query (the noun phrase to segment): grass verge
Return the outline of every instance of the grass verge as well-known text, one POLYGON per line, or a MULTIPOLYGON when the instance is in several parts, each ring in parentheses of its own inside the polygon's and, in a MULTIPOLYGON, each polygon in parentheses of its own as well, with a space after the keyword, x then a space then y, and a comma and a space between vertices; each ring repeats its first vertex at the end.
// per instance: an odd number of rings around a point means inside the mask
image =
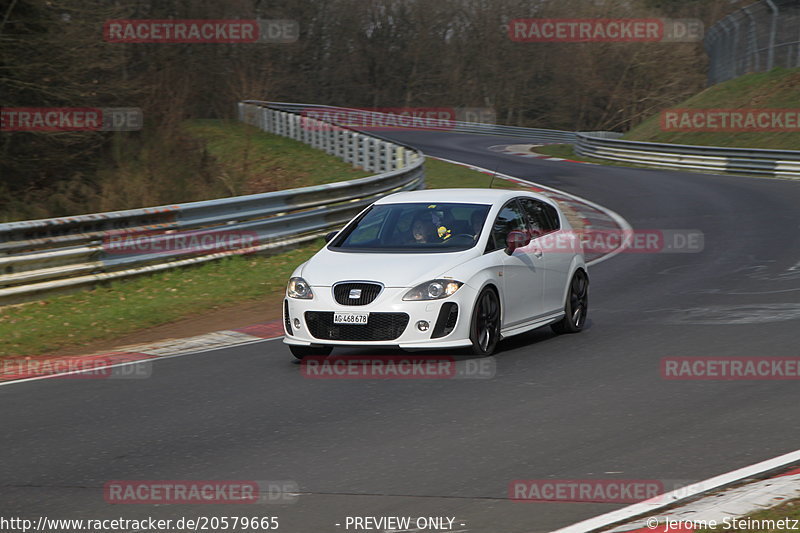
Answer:
POLYGON ((493 189, 515 189, 520 187, 513 183, 499 178, 492 180, 492 176, 476 171, 474 171, 462 166, 430 158, 427 158, 425 166, 426 170, 426 182, 427 188, 489 188, 490 184, 493 189))
MULTIPOLYGON (((313 255, 324 243, 319 240, 312 244, 270 257, 237 257, 211 262, 195 267, 174 270, 115 282, 88 291, 60 296, 21 305, 0 307, 0 356, 38 355, 109 339, 182 319, 204 312, 259 300, 274 301, 277 316, 286 281, 295 267, 313 255)), ((488 187, 492 177, 457 165, 429 159, 425 162, 428 188, 471 187, 488 187)), ((216 147, 223 154, 235 141, 220 139, 216 147)), ((495 187, 514 186, 502 180, 495 180, 495 187)), ((224 132, 225 126, 213 125, 213 132, 224 132)), ((235 137, 239 134, 235 131, 230 134, 235 137)))
MULTIPOLYGON (((787 69, 783 68, 776 68, 768 72, 748 74, 710 87, 682 103, 671 107, 679 109, 791 109, 796 112, 800 106, 800 68, 787 69)), ((800 146, 800 131, 782 132, 670 132, 661 130, 659 113, 633 129, 624 136, 626 140, 712 146, 797 150, 800 146)))
POLYGON ((122 280, 88 291, 60 296, 21 305, 0 308, 0 352, 3 356, 18 355, 36 355, 97 340, 113 338, 135 331, 174 321, 199 312, 234 304, 278 296, 283 292, 286 281, 295 267, 313 255, 322 245, 322 240, 272 257, 234 257, 206 263, 195 267, 181 268, 127 280, 122 280))
POLYGON ((328 154, 297 141, 261 131, 254 127, 234 121, 212 120, 188 120, 174 126, 154 127, 147 126, 140 132, 117 132, 109 138, 108 156, 97 158, 95 170, 71 173, 65 168, 64 177, 48 185, 15 192, 0 190, 0 222, 6 222, 111 211, 213 199, 222 197, 259 193, 351 179, 369 174, 328 154))
MULTIPOLYGON (((672 107, 680 109, 800 109, 800 91, 796 90, 800 82, 800 69, 786 69, 776 68, 769 72, 749 74, 711 87, 680 104, 672 107)), ((659 114, 651 117, 625 135, 624 140, 710 146, 721 146, 746 148, 797 149, 800 145, 800 132, 666 132, 661 130, 659 114)), ((574 152, 571 144, 554 144, 535 148, 535 153, 610 166, 619 166, 635 168, 659 168, 631 163, 611 161, 580 156, 574 152)))
POLYGON ((655 168, 644 165, 639 165, 631 163, 611 161, 581 156, 575 153, 572 145, 568 144, 553 144, 551 145, 546 145, 534 148, 534 152, 555 157, 609 166, 621 166, 635 168, 655 168))
POLYGON ((216 161, 218 178, 225 184, 230 195, 236 195, 266 192, 347 180, 371 175, 365 171, 357 169, 333 156, 292 139, 264 132, 254 127, 235 121, 209 120, 191 120, 183 124, 184 130, 190 135, 203 143, 206 151, 216 161))

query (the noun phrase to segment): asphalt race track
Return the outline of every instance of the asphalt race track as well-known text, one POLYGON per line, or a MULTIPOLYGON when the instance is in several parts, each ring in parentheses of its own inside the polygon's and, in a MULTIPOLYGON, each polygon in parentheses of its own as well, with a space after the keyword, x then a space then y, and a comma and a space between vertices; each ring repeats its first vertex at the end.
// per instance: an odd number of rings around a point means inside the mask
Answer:
POLYGON ((49 379, 0 387, 0 506, 5 516, 72 518, 235 516, 279 516, 281 532, 318 533, 345 531, 345 516, 456 516, 454 531, 490 533, 544 532, 621 507, 620 503, 512 502, 507 497, 511 480, 608 479, 659 480, 667 491, 797 449, 800 441, 799 381, 676 381, 661 378, 659 361, 666 357, 725 356, 736 357, 797 356, 800 351, 800 182, 609 167, 531 159, 488 151, 488 146, 520 143, 520 139, 432 132, 405 132, 391 135, 432 155, 483 166, 573 193, 615 210, 636 229, 690 229, 704 232, 706 248, 700 253, 663 254, 623 253, 591 268, 590 323, 582 334, 556 337, 547 328, 505 341, 491 361, 497 372, 492 379, 422 380, 317 380, 305 378, 280 340, 154 362, 150 379, 126 380, 49 379), (103 498, 103 485, 110 480, 293 480, 301 491, 294 503, 255 505, 109 505, 103 498))

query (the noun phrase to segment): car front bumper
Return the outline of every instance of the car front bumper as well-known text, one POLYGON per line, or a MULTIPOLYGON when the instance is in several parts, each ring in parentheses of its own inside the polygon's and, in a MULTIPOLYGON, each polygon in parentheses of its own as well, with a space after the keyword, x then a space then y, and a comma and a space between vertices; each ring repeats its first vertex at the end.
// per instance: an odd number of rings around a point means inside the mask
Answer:
POLYGON ((283 319, 285 332, 284 343, 305 346, 329 345, 334 346, 374 346, 397 347, 408 349, 431 349, 465 347, 471 344, 469 337, 470 319, 477 291, 464 284, 454 295, 443 299, 426 301, 403 301, 402 297, 408 292, 408 288, 385 288, 374 301, 367 305, 349 306, 340 304, 334 299, 332 287, 311 286, 315 298, 308 300, 285 297, 283 319), (361 338, 369 336, 369 332, 354 328, 366 328, 375 327, 386 313, 409 315, 407 322, 397 337, 384 340, 354 340, 353 336, 361 338), (326 322, 322 324, 314 318, 336 312, 368 312, 371 316, 366 325, 347 325, 343 327, 326 322), (432 338, 443 307, 447 304, 457 304, 457 316, 454 327, 444 336, 432 338), (425 332, 417 328, 418 321, 426 321, 429 325, 425 332))

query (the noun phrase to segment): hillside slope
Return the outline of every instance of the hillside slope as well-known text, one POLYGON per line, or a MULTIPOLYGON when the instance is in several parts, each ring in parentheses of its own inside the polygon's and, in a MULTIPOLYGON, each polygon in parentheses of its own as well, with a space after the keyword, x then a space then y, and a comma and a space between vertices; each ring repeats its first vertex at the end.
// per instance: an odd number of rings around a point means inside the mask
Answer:
MULTIPOLYGON (((769 72, 750 74, 710 87, 671 109, 791 109, 800 114, 800 68, 790 69, 776 68, 769 72)), ((796 122, 792 132, 688 132, 663 131, 661 125, 661 112, 644 122, 626 134, 623 138, 627 140, 719 146, 788 149, 800 150, 800 126, 796 122)))

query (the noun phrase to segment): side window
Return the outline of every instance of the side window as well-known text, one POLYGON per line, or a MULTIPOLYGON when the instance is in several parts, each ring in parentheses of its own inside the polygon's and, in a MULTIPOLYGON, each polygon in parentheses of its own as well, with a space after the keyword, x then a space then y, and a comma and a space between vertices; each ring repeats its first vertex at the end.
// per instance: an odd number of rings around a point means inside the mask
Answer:
POLYGON ((538 234, 544 234, 559 229, 558 215, 555 209, 549 205, 531 198, 521 198, 520 201, 523 207, 527 222, 530 228, 534 233, 533 238, 538 234))
POLYGON ((506 238, 511 230, 526 231, 526 225, 523 218, 523 215, 518 203, 514 200, 503 207, 494 222, 491 235, 487 244, 486 252, 502 249, 506 248, 506 238))
POLYGON ((561 229, 559 215, 557 210, 552 206, 548 204, 543 203, 544 210, 550 223, 551 231, 556 231, 561 229))

